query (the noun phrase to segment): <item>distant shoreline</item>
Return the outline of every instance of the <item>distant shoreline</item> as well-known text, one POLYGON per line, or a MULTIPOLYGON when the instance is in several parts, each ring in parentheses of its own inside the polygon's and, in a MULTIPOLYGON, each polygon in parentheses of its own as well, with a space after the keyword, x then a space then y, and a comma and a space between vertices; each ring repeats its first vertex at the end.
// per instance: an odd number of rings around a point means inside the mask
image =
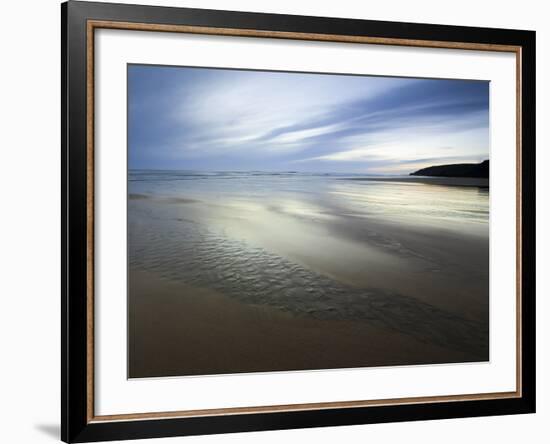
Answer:
POLYGON ((452 178, 482 178, 489 179, 489 160, 485 160, 480 163, 473 163, 451 164, 430 166, 416 171, 409 174, 412 176, 447 177, 452 178))
MULTIPOLYGON (((403 183, 420 183, 432 185, 489 188, 489 178, 481 177, 464 177, 417 175, 372 175, 357 173, 322 173, 300 172, 271 172, 245 171, 241 172, 225 171, 176 170, 170 171, 154 170, 129 170, 138 177, 133 178, 129 178, 129 182, 140 181, 154 181, 204 179, 232 179, 242 177, 248 178, 265 177, 275 178, 304 177, 314 177, 325 178, 333 180, 382 182, 403 183), (167 179, 163 176, 167 174, 174 175, 167 179)), ((135 195, 133 198, 143 198, 144 196, 135 195)))
POLYGON ((423 176, 406 176, 404 177, 374 177, 366 178, 368 177, 347 178, 342 180, 365 181, 391 182, 410 183, 419 183, 433 185, 458 186, 469 187, 489 188, 489 178, 445 177, 423 176))

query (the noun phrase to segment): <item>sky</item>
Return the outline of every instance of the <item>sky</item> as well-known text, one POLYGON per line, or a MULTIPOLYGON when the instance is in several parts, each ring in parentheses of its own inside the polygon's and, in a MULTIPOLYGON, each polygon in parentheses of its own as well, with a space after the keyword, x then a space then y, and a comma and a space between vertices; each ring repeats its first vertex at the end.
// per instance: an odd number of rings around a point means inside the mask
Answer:
POLYGON ((301 73, 142 65, 128 65, 128 145, 129 167, 135 169, 203 170, 214 171, 284 171, 389 174, 406 174, 430 165, 478 162, 489 158, 489 81, 428 79, 301 73))

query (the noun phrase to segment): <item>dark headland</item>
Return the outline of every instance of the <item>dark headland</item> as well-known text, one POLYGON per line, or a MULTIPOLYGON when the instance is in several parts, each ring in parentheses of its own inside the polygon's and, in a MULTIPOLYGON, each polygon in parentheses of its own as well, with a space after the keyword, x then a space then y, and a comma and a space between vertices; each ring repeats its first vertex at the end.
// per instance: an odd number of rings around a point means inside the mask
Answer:
POLYGON ((486 160, 478 164, 472 164, 468 163, 462 164, 453 164, 433 166, 421 169, 409 174, 413 176, 448 177, 467 178, 489 178, 489 160, 486 160))

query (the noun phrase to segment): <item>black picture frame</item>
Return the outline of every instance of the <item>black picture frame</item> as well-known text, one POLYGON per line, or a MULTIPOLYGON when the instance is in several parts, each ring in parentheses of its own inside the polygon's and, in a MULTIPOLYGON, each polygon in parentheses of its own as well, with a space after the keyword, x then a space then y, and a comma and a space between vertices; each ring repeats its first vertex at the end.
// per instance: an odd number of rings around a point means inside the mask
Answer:
POLYGON ((62 156, 61 173, 62 195, 62 312, 61 439, 66 442, 83 442, 300 428, 528 413, 535 412, 535 110, 535 31, 528 31, 345 19, 116 4, 70 1, 61 5, 62 102, 62 156), (490 45, 512 45, 520 48, 521 104, 521 195, 521 256, 518 260, 521 267, 521 318, 519 335, 521 339, 521 395, 511 398, 411 403, 289 411, 241 413, 225 415, 97 421, 90 417, 89 375, 92 371, 88 357, 88 346, 91 332, 87 294, 89 281, 89 250, 88 246, 89 194, 87 146, 89 142, 87 96, 87 25, 90 20, 169 25, 178 25, 307 34, 444 42, 457 42, 490 45))

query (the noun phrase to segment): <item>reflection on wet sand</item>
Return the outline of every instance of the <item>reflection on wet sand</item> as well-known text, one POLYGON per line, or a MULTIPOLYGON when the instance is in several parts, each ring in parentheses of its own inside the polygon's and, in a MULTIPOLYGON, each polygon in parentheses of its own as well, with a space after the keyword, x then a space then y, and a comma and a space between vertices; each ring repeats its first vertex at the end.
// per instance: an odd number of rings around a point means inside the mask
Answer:
POLYGON ((488 189, 401 182, 359 181, 341 177, 287 174, 277 175, 242 173, 208 174, 133 172, 130 177, 128 218, 129 240, 130 376, 135 377, 407 364, 484 361, 488 359, 488 189), (221 349, 234 351, 223 359, 202 360, 198 367, 189 360, 198 359, 194 343, 204 341, 205 329, 209 338, 202 353, 215 354, 221 349), (285 330, 292 331, 292 338, 282 342, 266 337, 251 308, 272 314, 268 319, 283 318, 277 323, 265 321, 265 328, 278 337, 287 338, 285 330), (225 308, 224 300, 230 301, 232 318, 208 327, 213 315, 205 312, 225 308), (236 319, 241 319, 240 328, 246 331, 247 344, 230 340, 236 319), (168 341, 171 361, 146 356, 168 341), (147 306, 147 316, 161 321, 163 329, 152 329, 139 307, 147 306), (357 351, 357 340, 392 344, 385 347, 366 347, 357 351), (199 322, 202 327, 182 332, 180 323, 199 322), (143 276, 159 284, 144 293, 143 276), (168 299, 177 315, 163 316, 168 299), (260 340, 269 346, 256 345, 253 355, 245 351, 260 340), (193 302, 194 321, 190 321, 187 304, 193 302), (215 293, 218 304, 205 304, 215 293))

